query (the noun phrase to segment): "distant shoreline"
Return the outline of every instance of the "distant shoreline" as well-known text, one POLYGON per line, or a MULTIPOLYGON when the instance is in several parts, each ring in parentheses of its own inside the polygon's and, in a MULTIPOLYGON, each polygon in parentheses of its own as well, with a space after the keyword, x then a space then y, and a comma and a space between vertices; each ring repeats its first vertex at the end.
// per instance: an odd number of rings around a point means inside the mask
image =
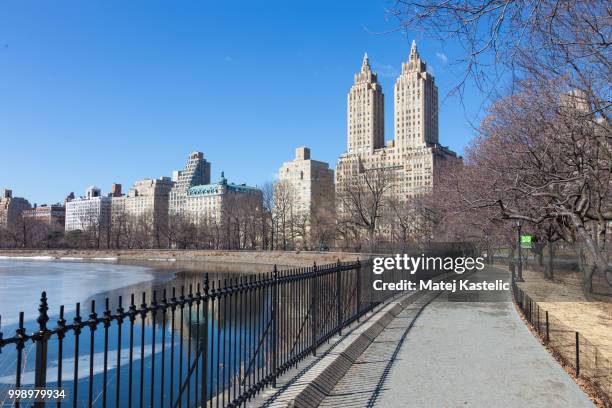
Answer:
POLYGON ((149 249, 141 250, 93 250, 71 249, 0 249, 0 258, 9 259, 15 259, 83 261, 131 261, 166 262, 170 263, 177 262, 203 262, 238 263, 303 267, 311 266, 315 263, 320 264, 333 263, 339 261, 356 261, 360 254, 335 252, 301 252, 267 251, 177 250, 149 249))

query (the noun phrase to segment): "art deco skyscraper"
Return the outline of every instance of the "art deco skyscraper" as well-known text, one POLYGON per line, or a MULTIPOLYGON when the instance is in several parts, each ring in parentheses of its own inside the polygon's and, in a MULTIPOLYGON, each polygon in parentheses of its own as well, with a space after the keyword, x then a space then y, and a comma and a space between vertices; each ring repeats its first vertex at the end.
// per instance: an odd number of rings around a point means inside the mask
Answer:
POLYGON ((438 143, 438 90, 435 84, 433 76, 426 71, 426 64, 419 56, 415 42, 413 40, 408 61, 403 63, 401 75, 396 80, 394 90, 394 111, 395 143, 396 147, 419 147, 427 145, 433 145, 438 143))
POLYGON ((434 175, 440 175, 444 168, 443 163, 461 161, 460 157, 447 147, 440 145, 438 135, 438 90, 433 77, 426 69, 426 62, 420 58, 415 42, 412 42, 408 61, 403 63, 401 73, 395 82, 394 93, 394 138, 385 144, 382 124, 384 115, 382 89, 370 67, 366 55, 362 65, 361 72, 355 75, 353 84, 348 95, 348 140, 347 151, 339 157, 336 169, 336 201, 337 215, 340 220, 351 216, 350 210, 345 210, 343 201, 360 182, 367 192, 369 173, 373 177, 382 172, 387 183, 386 196, 402 202, 431 192, 434 187, 434 175))
POLYGON ((379 148, 384 147, 384 97, 381 86, 377 80, 377 75, 372 72, 366 52, 364 56, 360 72, 354 75, 354 83, 348 94, 347 103, 347 115, 348 153, 370 153, 379 148))

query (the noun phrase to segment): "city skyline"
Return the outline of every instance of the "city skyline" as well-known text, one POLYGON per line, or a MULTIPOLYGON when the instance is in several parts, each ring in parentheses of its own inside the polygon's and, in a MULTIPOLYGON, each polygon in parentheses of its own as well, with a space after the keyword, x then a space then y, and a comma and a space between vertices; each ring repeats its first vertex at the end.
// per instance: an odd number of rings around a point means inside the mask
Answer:
MULTIPOLYGON (((91 77, 68 78, 58 71, 59 82, 68 89, 24 108, 44 91, 58 91, 46 82, 41 90, 32 88, 43 79, 34 75, 34 82, 19 96, 14 84, 4 84, 9 97, 15 96, 15 105, 0 107, 0 132, 3 136, 5 149, 0 164, 0 187, 12 189, 15 195, 38 204, 59 202, 72 190, 79 195, 90 185, 96 185, 106 192, 113 181, 128 186, 141 179, 170 176, 172 171, 182 167, 185 155, 193 151, 203 151, 212 164, 213 180, 223 171, 230 173, 236 182, 260 186, 267 181, 274 181, 277 168, 292 156, 296 147, 305 145, 317 152, 318 159, 335 168, 337 157, 346 151, 345 95, 366 51, 385 90, 385 105, 393 107, 393 82, 409 53, 411 41, 416 38, 420 51, 433 66, 440 89, 440 141, 460 154, 473 135, 459 101, 444 98, 456 78, 447 65, 452 56, 439 44, 410 33, 373 34, 365 28, 381 30, 393 24, 385 21, 385 11, 375 5, 351 12, 348 21, 338 22, 332 18, 338 7, 323 19, 322 30, 328 34, 342 27, 349 27, 354 38, 345 49, 324 45, 319 38, 312 38, 288 54, 288 43, 274 43, 267 49, 248 50, 243 46, 225 52, 210 44, 198 45, 198 38, 180 47, 195 48, 163 69, 154 65, 149 78, 129 83, 135 72, 126 72, 134 64, 129 55, 122 54, 126 66, 108 66, 110 60, 134 44, 121 47, 111 40, 104 48, 101 44, 99 21, 91 28, 89 40, 95 40, 90 50, 96 62, 106 52, 106 58, 91 77), (188 73, 179 85, 193 84, 194 89, 183 102, 171 103, 177 93, 137 94, 154 81, 188 73), (77 105, 76 96, 87 90, 91 91, 92 105, 85 103, 85 111, 68 112, 77 105), (241 73, 254 73, 261 83, 257 86, 240 77, 241 73), (25 173, 14 171, 18 163, 26 162, 36 171, 25 173), (104 68, 108 69, 104 76, 110 87, 102 93, 103 83, 94 86, 104 68), (224 95, 216 92, 234 79, 236 83, 224 95), (191 63, 201 70, 198 77, 184 67, 191 63), (201 56, 207 52, 217 60, 210 64, 201 56), (125 93, 125 102, 113 107, 106 106, 122 99, 121 91, 125 93), (268 103, 261 106, 254 103, 257 97, 268 103), (207 83, 210 75, 221 84, 207 83), (142 107, 127 102, 142 102, 142 107), (231 115, 240 118, 233 123, 231 115), (170 106, 171 110, 156 112, 170 106), (301 116, 308 120, 296 121, 301 116)), ((0 39, 7 45, 0 53, 0 73, 23 84, 36 70, 20 54, 21 47, 33 45, 26 40, 15 36, 19 18, 0 29, 0 39), (30 68, 18 75, 16 70, 30 68)), ((158 61, 168 50, 167 25, 155 32, 165 41, 162 45, 151 44, 148 52, 159 56, 140 55, 147 63, 158 61)), ((76 44, 58 45, 65 32, 52 36, 49 47, 58 53, 56 68, 65 63, 76 44)), ((45 34, 50 22, 65 10, 51 12, 50 17, 36 16, 43 24, 35 30, 34 37, 45 34)), ((393 138, 393 112, 385 112, 385 141, 393 138)), ((140 21, 148 31, 159 16, 152 12, 140 21)), ((183 10, 169 17, 176 23, 186 18, 183 10)), ((85 20, 91 19, 96 6, 85 9, 85 20)), ((293 35, 303 36, 305 29, 298 25, 293 35)), ((17 17, 25 18, 29 12, 12 10, 17 17)), ((165 92, 170 83, 164 83, 153 90, 165 92)), ((84 23, 79 23, 72 31, 82 33, 84 23)), ((93 63, 77 58, 90 71, 93 63)), ((189 28, 198 21, 193 17, 186 21, 189 28)), ((38 50, 33 59, 49 53, 38 50)), ((269 31, 257 35, 270 37, 269 31)), ((246 32, 242 27, 235 35, 246 32)), ((102 12, 115 13, 107 8, 102 12)))

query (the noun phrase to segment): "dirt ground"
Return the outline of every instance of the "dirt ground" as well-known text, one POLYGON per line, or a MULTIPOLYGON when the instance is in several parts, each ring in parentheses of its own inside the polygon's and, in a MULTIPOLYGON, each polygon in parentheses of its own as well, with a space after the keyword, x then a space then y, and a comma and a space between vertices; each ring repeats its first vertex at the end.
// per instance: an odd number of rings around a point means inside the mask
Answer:
POLYGON ((523 274, 525 282, 518 284, 522 289, 553 316, 567 326, 578 332, 596 346, 605 357, 612 361, 612 297, 609 293, 609 288, 598 276, 594 282, 594 288, 596 293, 589 302, 586 298, 580 283, 580 274, 576 271, 555 271, 555 278, 551 281, 544 278, 543 272, 529 270, 525 270, 523 274))

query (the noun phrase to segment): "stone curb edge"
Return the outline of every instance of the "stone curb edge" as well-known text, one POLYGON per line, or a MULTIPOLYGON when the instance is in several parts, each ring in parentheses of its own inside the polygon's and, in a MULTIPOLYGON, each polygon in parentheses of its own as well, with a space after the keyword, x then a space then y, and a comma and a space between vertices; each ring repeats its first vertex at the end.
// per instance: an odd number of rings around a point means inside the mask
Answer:
MULTIPOLYGON (((409 305, 409 301, 424 293, 419 291, 401 295, 379 310, 366 322, 356 329, 300 378, 284 393, 293 395, 285 406, 298 408, 307 407, 317 407, 343 377, 366 349, 374 342, 376 338, 401 311, 409 305)), ((439 281, 444 280, 453 273, 436 277, 432 280, 439 281)), ((283 399, 281 394, 278 399, 283 399)))

